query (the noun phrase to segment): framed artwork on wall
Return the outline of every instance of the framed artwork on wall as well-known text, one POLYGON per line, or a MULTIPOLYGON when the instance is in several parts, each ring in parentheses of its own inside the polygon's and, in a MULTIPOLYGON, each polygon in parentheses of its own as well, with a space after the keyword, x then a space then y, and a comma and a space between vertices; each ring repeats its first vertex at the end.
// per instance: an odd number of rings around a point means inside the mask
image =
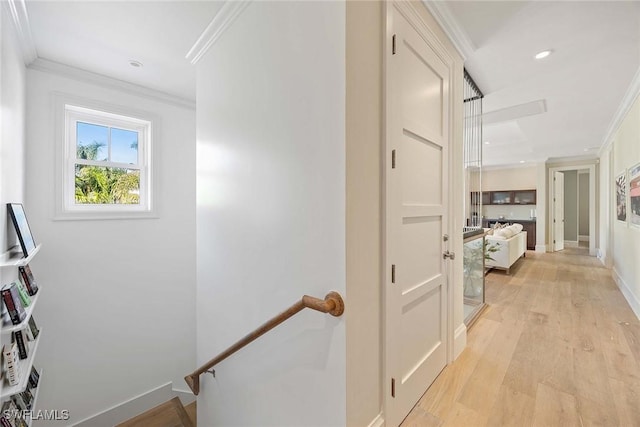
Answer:
POLYGON ((36 247, 22 204, 18 203, 8 203, 7 206, 8 212, 14 225, 24 257, 28 257, 30 253, 34 251, 36 247))
POLYGON ((640 228, 640 163, 639 163, 629 169, 629 205, 628 214, 630 223, 632 227, 640 228))
POLYGON ((627 191, 627 175, 626 170, 616 176, 615 181, 615 201, 616 199, 615 208, 615 216, 618 221, 622 222, 627 223, 627 197, 626 199, 627 191))

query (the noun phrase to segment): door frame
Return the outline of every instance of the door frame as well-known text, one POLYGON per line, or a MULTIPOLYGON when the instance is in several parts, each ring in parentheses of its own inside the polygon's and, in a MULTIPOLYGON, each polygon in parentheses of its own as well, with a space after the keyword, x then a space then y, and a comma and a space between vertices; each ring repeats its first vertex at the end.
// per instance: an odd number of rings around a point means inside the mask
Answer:
MULTIPOLYGON (((383 47, 383 109, 382 180, 382 278, 381 296, 382 316, 381 320, 382 334, 381 357, 382 355, 381 383, 383 418, 388 414, 391 401, 391 383, 387 355, 387 289, 391 281, 391 266, 388 260, 387 192, 388 183, 387 172, 391 159, 391 150, 388 145, 390 138, 390 130, 387 126, 390 108, 390 98, 387 94, 389 87, 388 81, 389 75, 388 71, 391 58, 393 29, 392 28, 392 10, 395 8, 419 34, 448 68, 450 85, 449 90, 449 143, 448 176, 450 193, 459 186, 462 178, 462 169, 459 178, 454 172, 458 147, 454 146, 460 133, 455 130, 456 114, 456 100, 458 95, 462 101, 462 93, 455 83, 456 71, 462 75, 462 70, 456 70, 455 61, 433 32, 412 3, 400 0, 392 0, 384 3, 383 17, 385 25, 383 47)), ((447 309, 446 324, 447 346, 446 351, 447 365, 453 362, 457 354, 463 350, 455 347, 455 336, 465 334, 461 342, 466 345, 466 328, 460 331, 455 329, 455 288, 456 284, 455 266, 461 263, 462 250, 456 259, 446 263, 446 303, 447 309)), ((450 250, 462 249, 462 211, 458 212, 460 204, 454 197, 448 197, 448 230, 442 231, 450 236, 450 250), (456 223, 460 219, 460 226, 456 223)), ((459 305, 462 309, 462 298, 459 305)), ((425 12, 430 14, 425 6, 425 12)))
POLYGON ((552 189, 551 193, 553 198, 553 203, 552 210, 554 218, 550 225, 551 225, 553 237, 551 245, 553 252, 564 250, 566 242, 564 235, 566 230, 565 221, 565 176, 563 172, 557 171, 553 173, 553 180, 550 186, 552 189), (562 239, 560 239, 558 233, 561 228, 562 235, 562 239), (562 220, 556 216, 562 213, 562 220))
POLYGON ((589 164, 565 166, 553 166, 548 168, 548 186, 550 191, 548 193, 548 208, 550 237, 549 244, 546 246, 552 250, 548 252, 553 252, 553 241, 555 237, 555 231, 553 226, 555 217, 554 218, 553 200, 555 193, 553 186, 553 178, 554 172, 558 172, 588 170, 589 176, 589 256, 597 256, 596 241, 596 219, 597 215, 596 208, 596 166, 594 162, 589 164))

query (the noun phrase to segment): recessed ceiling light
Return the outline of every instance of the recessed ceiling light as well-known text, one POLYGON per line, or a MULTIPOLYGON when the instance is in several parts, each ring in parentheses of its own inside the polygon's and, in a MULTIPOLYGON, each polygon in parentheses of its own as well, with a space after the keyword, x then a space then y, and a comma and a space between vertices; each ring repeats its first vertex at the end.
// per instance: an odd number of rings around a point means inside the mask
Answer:
POLYGON ((546 51, 542 51, 536 54, 535 57, 537 59, 542 59, 548 57, 552 52, 552 50, 544 50, 546 51))
POLYGON ((489 145, 490 143, 490 141, 485 141, 484 143, 485 145, 489 145))
POLYGON ((522 160, 518 163, 522 163, 521 164, 526 162, 523 160, 522 160))
POLYGON ((136 60, 130 60, 129 63, 132 67, 139 68, 143 67, 143 64, 140 62, 136 60))

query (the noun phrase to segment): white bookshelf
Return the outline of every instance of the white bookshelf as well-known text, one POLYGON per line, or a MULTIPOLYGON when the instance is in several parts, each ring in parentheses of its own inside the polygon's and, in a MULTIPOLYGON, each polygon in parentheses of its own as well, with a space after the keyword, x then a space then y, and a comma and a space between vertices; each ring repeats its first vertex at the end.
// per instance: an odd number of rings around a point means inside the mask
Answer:
POLYGON ((33 312, 38 299, 41 293, 40 288, 35 295, 30 297, 31 299, 31 304, 25 308, 26 316, 24 320, 18 324, 14 325, 10 323, 2 325, 2 334, 7 334, 27 327, 29 319, 33 312))
MULTIPOLYGON (((28 358, 19 360, 20 372, 20 381, 15 386, 7 386, 4 377, 0 381, 4 382, 0 388, 0 405, 10 398, 13 395, 25 391, 27 387, 29 378, 34 362, 42 334, 42 327, 35 340, 28 342, 28 358)), ((35 249, 29 253, 29 257, 24 257, 23 253, 19 245, 14 247, 0 255, 0 268, 7 269, 17 269, 30 263, 40 250, 42 246, 38 244, 35 249)), ((2 342, 10 342, 12 333, 29 327, 28 323, 33 313, 42 291, 41 286, 35 295, 31 296, 31 304, 25 308, 26 314, 25 319, 17 325, 9 323, 0 325, 0 331, 2 338, 2 342)), ((35 394, 32 404, 32 410, 35 409, 36 402, 41 383, 41 376, 38 385, 34 390, 35 394)), ((32 420, 25 420, 30 427, 32 420)), ((43 371, 39 371, 40 375, 43 371)))
MULTIPOLYGON (((37 406, 38 394, 39 396, 41 380, 42 380, 43 369, 39 369, 41 370, 38 370, 39 378, 37 387, 31 390, 35 392, 33 396, 33 400, 31 409, 32 413, 35 413, 37 406)), ((26 420, 27 426, 31 426, 33 420, 34 419, 30 418, 26 420)))
POLYGON ((26 388, 37 350, 41 338, 42 328, 40 328, 40 332, 35 340, 29 343, 29 353, 27 359, 20 360, 21 377, 19 383, 13 386, 4 386, 0 395, 0 400, 4 401, 7 398, 17 393, 23 392, 26 388))
POLYGON ((29 255, 29 256, 25 258, 21 249, 20 246, 15 246, 8 251, 3 253, 0 257, 0 267, 15 267, 24 266, 30 262, 35 256, 39 251, 42 245, 40 243, 29 255))

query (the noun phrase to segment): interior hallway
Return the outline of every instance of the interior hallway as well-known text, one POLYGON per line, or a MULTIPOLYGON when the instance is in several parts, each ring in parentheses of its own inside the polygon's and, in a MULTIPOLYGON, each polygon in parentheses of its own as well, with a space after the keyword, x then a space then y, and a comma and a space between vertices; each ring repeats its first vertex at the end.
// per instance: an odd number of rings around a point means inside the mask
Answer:
POLYGON ((468 346, 457 361, 445 369, 406 419, 403 426, 587 426, 591 425, 620 426, 640 426, 640 323, 607 271, 596 258, 583 255, 584 250, 574 248, 554 254, 527 252, 527 256, 516 263, 510 276, 496 271, 487 275, 486 298, 489 307, 468 333, 468 346))

